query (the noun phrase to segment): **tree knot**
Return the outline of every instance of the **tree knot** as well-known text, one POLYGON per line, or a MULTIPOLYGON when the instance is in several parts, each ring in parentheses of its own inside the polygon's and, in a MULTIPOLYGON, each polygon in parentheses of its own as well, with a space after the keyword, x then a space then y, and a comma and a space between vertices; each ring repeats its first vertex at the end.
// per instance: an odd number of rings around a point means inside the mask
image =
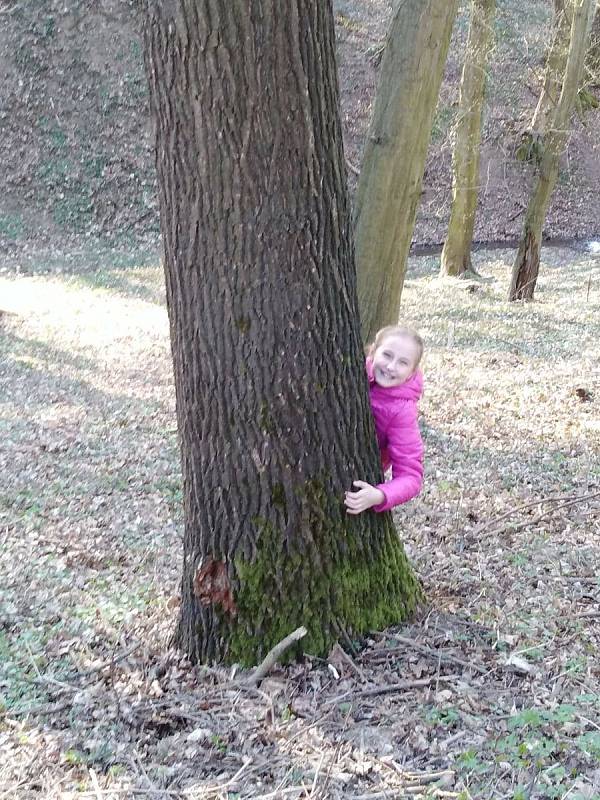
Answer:
POLYGON ((194 594, 203 606, 220 605, 225 613, 235 617, 237 612, 227 572, 225 562, 209 558, 201 561, 196 570, 193 583, 194 594))

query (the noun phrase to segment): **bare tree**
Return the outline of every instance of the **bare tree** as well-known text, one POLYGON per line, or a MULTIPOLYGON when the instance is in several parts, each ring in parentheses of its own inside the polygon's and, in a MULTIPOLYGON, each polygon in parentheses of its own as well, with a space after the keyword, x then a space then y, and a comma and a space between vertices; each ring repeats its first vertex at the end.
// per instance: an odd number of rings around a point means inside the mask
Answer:
POLYGON ((570 36, 572 19, 572 0, 553 0, 554 12, 550 46, 547 55, 542 88, 531 123, 531 130, 533 134, 539 136, 544 134, 548 126, 548 122, 555 112, 561 90, 569 49, 570 36))
POLYGON ((541 155, 537 177, 526 213, 523 231, 518 252, 513 269, 509 291, 509 300, 527 300, 533 297, 539 271, 540 253, 543 226, 549 202, 557 180, 560 156, 564 149, 570 130, 570 116, 575 103, 582 76, 584 59, 589 41, 590 31, 597 0, 569 0, 572 4, 572 18, 567 59, 559 97, 543 138, 541 155))
POLYGON ((398 3, 392 19, 382 60, 373 114, 365 146, 355 205, 355 227, 358 286, 363 338, 370 341, 378 329, 397 320, 400 301, 432 124, 457 7, 457 0, 404 0, 398 3))
POLYGON ((487 64, 493 41, 493 22, 496 0, 472 0, 470 25, 460 86, 458 121, 456 126, 453 156, 453 184, 452 203, 447 237, 442 251, 440 271, 442 275, 460 276, 472 271, 471 255, 479 182, 479 169, 482 113, 484 102, 487 64))

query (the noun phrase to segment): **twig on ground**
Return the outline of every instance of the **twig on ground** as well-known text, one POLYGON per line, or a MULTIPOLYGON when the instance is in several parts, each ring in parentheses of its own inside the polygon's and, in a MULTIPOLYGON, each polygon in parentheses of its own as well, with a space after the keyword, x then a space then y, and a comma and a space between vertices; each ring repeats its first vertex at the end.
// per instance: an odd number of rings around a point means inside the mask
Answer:
POLYGON ((401 765, 391 758, 383 757, 377 760, 388 768, 392 768, 394 772, 401 776, 403 780, 422 785, 442 780, 447 780, 455 775, 455 771, 450 769, 437 771, 429 773, 416 772, 412 772, 404 770, 401 765))
POLYGON ((325 752, 322 752, 313 780, 310 792, 308 795, 309 798, 316 798, 320 795, 314 793, 316 789, 318 780, 321 770, 325 756, 325 752))
POLYGON ((464 676, 453 674, 447 675, 433 675, 428 678, 411 681, 405 681, 393 684, 366 689, 356 692, 350 691, 325 701, 323 705, 328 705, 337 703, 342 701, 349 697, 355 699, 375 696, 405 691, 430 685, 433 681, 445 682, 459 679, 464 676))
POLYGON ((526 207, 525 205, 521 205, 521 207, 515 212, 507 218, 507 222, 511 222, 523 213, 526 207))
POLYGON ((232 777, 222 784, 206 787, 194 787, 194 794, 199 791, 201 792, 201 796, 213 794, 219 794, 226 790, 233 785, 246 770, 252 762, 252 758, 245 758, 242 765, 232 777))
POLYGON ((125 659, 141 647, 141 643, 137 643, 137 644, 116 656, 113 657, 109 660, 87 670, 79 673, 72 677, 80 679, 84 679, 103 670, 108 667, 114 668, 114 665, 125 659))
MULTIPOLYGON (((469 661, 463 660, 453 655, 444 652, 440 650, 436 650, 416 642, 407 637, 396 634, 391 634, 393 639, 421 653, 441 660, 441 661, 454 663, 460 666, 477 671, 483 674, 487 672, 487 668, 469 661)), ((391 648, 382 652, 393 652, 405 648, 391 648)))
POLYGON ((90 776, 91 782, 95 792, 98 799, 101 800, 102 796, 102 792, 100 787, 98 781, 95 771, 91 768, 88 771, 90 776))
POLYGON ((79 691, 79 687, 74 686, 58 680, 50 676, 40 674, 37 678, 33 679, 32 683, 40 685, 49 685, 59 687, 59 691, 53 691, 53 694, 58 695, 67 692, 77 693, 79 691))
POLYGON ((358 650, 354 645, 347 631, 343 625, 340 620, 336 620, 334 624, 338 631, 341 635, 348 648, 355 658, 358 654, 358 650))
POLYGON ((327 791, 329 784, 331 780, 331 775, 333 767, 338 761, 343 742, 341 740, 336 747, 333 757, 330 761, 325 778, 323 785, 316 795, 315 798, 327 798, 327 791))
POLYGON ((47 703, 42 705, 34 706, 24 709, 11 709, 11 714, 20 716, 37 715, 49 715, 57 713, 71 707, 73 703, 70 701, 66 701, 59 703, 47 703))
MULTIPOLYGON (((112 787, 108 789, 100 790, 102 795, 125 795, 129 796, 142 795, 151 795, 155 797, 163 796, 175 798, 182 800, 185 796, 182 792, 166 789, 153 789, 134 787, 129 786, 127 787, 112 787)), ((98 793, 95 791, 77 791, 77 798, 88 797, 98 798, 98 793)))
MULTIPOLYGON (((543 498, 514 507, 503 514, 490 520, 474 529, 474 534, 479 534, 500 522, 519 511, 538 506, 547 503, 551 503, 567 501, 565 504, 553 508, 543 513, 542 517, 565 506, 574 504, 600 496, 600 491, 581 495, 560 495, 543 498)), ((539 521, 539 517, 523 523, 527 525, 539 521)))
POLYGON ((149 789, 153 792, 159 792, 158 788, 149 777, 144 767, 138 754, 135 752, 132 758, 131 756, 129 760, 132 767, 138 774, 143 776, 147 783, 149 789))
POLYGON ((291 736, 281 745, 281 749, 284 750, 297 739, 307 734, 312 729, 321 723, 333 713, 333 709, 330 710, 296 732, 291 736))
POLYGON ((290 646, 304 637, 307 633, 307 630, 303 625, 291 633, 272 648, 262 662, 248 678, 247 683, 251 685, 258 683, 271 671, 280 657, 290 646))
POLYGON ((261 800, 274 800, 282 795, 285 795, 297 793, 306 793, 306 786, 302 785, 303 786, 297 786, 278 789, 270 793, 260 795, 261 800))
POLYGON ((338 643, 333 649, 332 652, 342 660, 346 664, 351 668, 353 672, 361 678, 361 680, 366 681, 367 679, 365 673, 361 669, 354 661, 349 654, 348 655, 338 643))

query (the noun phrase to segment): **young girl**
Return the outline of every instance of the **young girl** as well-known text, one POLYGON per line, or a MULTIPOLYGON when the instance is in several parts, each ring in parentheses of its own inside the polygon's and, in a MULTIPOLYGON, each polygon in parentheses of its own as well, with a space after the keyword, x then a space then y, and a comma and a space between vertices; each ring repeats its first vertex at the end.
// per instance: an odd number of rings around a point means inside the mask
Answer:
POLYGON ((423 341, 415 331, 404 327, 390 326, 379 331, 373 343, 367 350, 366 369, 369 382, 370 401, 384 470, 392 466, 392 477, 390 481, 373 486, 359 479, 352 483, 359 490, 345 492, 345 503, 348 514, 359 514, 370 508, 377 512, 385 511, 408 501, 420 492, 423 479, 423 445, 417 420, 418 412, 417 404, 423 390, 423 377, 418 367, 423 351, 423 341))

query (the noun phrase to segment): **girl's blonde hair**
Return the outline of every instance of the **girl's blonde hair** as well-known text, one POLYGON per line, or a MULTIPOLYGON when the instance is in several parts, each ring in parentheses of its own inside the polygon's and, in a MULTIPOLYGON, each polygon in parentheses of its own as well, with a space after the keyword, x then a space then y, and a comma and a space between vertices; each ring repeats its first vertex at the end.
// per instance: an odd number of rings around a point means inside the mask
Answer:
POLYGON ((371 358, 375 352, 385 339, 392 336, 397 336, 406 337, 412 339, 417 346, 417 353, 416 362, 414 366, 415 370, 419 365, 423 354, 424 346, 423 339, 417 331, 411 328, 402 326, 386 326, 378 331, 373 342, 366 347, 366 355, 371 358))

